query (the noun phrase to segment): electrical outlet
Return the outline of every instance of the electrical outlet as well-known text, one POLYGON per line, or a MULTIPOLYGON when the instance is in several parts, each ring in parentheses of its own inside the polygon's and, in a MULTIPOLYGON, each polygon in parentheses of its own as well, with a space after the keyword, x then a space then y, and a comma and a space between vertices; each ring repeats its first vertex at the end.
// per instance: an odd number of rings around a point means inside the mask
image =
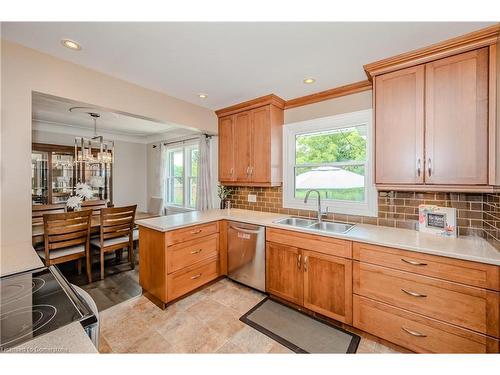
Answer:
POLYGON ((257 202, 256 195, 254 194, 248 194, 247 198, 248 202, 256 203, 257 202))

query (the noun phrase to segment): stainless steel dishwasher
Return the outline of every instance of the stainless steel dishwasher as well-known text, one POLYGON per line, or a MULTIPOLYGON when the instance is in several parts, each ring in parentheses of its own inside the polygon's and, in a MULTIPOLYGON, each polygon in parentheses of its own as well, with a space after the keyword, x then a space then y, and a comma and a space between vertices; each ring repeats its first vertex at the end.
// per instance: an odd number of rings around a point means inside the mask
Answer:
POLYGON ((261 226, 237 222, 229 222, 228 227, 228 277, 231 279, 258 290, 265 292, 265 227, 261 226))

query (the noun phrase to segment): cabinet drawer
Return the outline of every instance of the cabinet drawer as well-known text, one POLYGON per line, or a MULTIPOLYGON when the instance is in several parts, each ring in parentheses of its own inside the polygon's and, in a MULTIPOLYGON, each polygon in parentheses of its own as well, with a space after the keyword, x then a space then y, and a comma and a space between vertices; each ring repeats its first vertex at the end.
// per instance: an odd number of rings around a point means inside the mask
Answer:
POLYGON ((214 257, 218 255, 219 243, 219 234, 213 234, 208 236, 174 245, 167 248, 167 265, 168 273, 172 273, 181 269, 195 264, 206 259, 214 257))
POLYGON ((353 285, 354 293, 380 301, 398 307, 430 317, 493 336, 499 337, 499 296, 497 292, 463 285, 378 266, 358 262, 354 262, 353 269, 353 285))
POLYGON ((195 239, 219 232, 219 222, 213 222, 207 224, 197 225, 172 231, 166 233, 166 245, 169 246, 186 241, 195 239))
POLYGON ((419 353, 499 353, 499 344, 498 340, 461 328, 440 322, 400 309, 359 296, 354 294, 353 303, 354 312, 353 317, 353 325, 357 328, 394 343, 419 353))
POLYGON ((217 257, 213 257, 203 262, 168 275, 167 283, 168 297, 168 301, 171 301, 203 285, 208 282, 213 280, 219 276, 219 261, 217 257))
POLYGON ((272 228, 267 228, 266 233, 266 240, 276 243, 296 247, 300 247, 301 249, 310 250, 329 255, 338 256, 346 258, 352 258, 352 242, 333 238, 325 236, 272 228))
POLYGON ((411 272, 423 275, 470 285, 500 291, 500 267, 494 265, 490 265, 438 256, 429 255, 420 253, 373 245, 353 242, 353 258, 360 261, 411 272))

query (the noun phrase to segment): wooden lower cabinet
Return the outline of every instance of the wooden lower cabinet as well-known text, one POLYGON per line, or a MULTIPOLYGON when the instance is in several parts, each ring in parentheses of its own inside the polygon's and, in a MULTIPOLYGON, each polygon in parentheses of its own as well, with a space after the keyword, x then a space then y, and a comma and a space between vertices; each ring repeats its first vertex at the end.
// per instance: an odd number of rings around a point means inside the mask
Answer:
POLYGON ((354 309, 353 320, 354 327, 419 353, 499 353, 499 341, 493 338, 475 332, 436 320, 360 296, 354 295, 353 300, 354 309))
POLYGON ((160 307, 165 308, 166 304, 190 292, 215 279, 227 271, 226 251, 220 251, 221 246, 226 247, 226 235, 219 235, 219 221, 206 224, 196 225, 171 231, 163 232, 139 225, 139 245, 141 250, 140 259, 141 265, 139 275, 139 281, 145 295, 160 307))
POLYGON ((266 249, 266 284, 268 292, 298 305, 302 305, 303 301, 303 275, 301 265, 302 255, 301 250, 295 247, 269 242, 267 242, 266 249))
POLYGON ((352 261, 350 260, 333 256, 310 251, 303 251, 304 273, 304 300, 303 304, 306 308, 347 324, 352 324, 352 261))
POLYGON ((168 301, 171 301, 205 284, 215 279, 219 276, 219 261, 218 256, 199 263, 198 263, 186 268, 168 275, 168 279, 167 283, 168 287, 168 301))
POLYGON ((496 337, 500 337, 499 326, 499 296, 498 292, 423 276, 416 274, 364 263, 354 262, 354 274, 353 283, 354 293, 407 310, 465 328, 496 337))
POLYGON ((300 249, 296 247, 271 242, 267 242, 266 254, 267 280, 267 291, 271 294, 318 313, 348 324, 352 324, 352 264, 351 260, 311 251, 300 249))

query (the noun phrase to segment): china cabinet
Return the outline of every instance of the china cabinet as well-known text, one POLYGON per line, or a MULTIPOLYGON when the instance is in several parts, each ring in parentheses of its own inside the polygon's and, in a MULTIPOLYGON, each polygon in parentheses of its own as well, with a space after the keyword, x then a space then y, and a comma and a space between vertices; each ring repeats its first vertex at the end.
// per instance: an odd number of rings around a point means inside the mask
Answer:
MULTIPOLYGON (((76 183, 81 182, 87 183, 92 189, 95 198, 112 202, 112 163, 74 163, 74 147, 61 145, 33 143, 31 164, 32 168, 32 204, 52 204, 65 203, 74 190, 76 183)), ((99 149, 92 152, 97 154, 99 149)))

